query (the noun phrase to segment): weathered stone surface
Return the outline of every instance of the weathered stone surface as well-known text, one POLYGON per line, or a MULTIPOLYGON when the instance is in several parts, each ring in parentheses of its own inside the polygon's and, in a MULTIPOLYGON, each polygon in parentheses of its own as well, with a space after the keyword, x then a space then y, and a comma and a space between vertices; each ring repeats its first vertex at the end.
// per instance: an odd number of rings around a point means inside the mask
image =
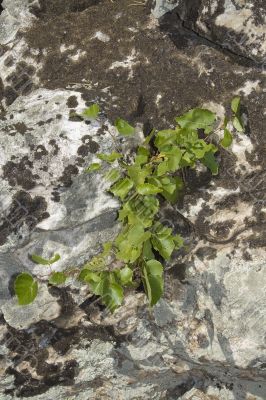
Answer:
MULTIPOLYGON (((53 0, 31 2, 19 0, 14 11, 14 2, 4 0, 5 11, 0 15, 2 51, 0 61, 1 136, 0 173, 1 218, 0 229, 0 308, 0 399, 123 399, 197 399, 264 399, 266 391, 265 354, 265 111, 264 72, 252 61, 221 50, 219 38, 216 45, 200 37, 183 24, 175 12, 166 15, 159 21, 151 17, 148 5, 132 5, 132 0, 110 1, 80 1, 53 0), (103 192, 105 185, 99 175, 85 175, 84 170, 94 159, 96 151, 106 152, 114 148, 112 121, 119 115, 139 126, 139 136, 154 127, 159 128, 171 125, 176 115, 195 106, 210 107, 222 117, 234 94, 242 95, 245 134, 236 134, 232 148, 219 154, 221 166, 219 175, 213 178, 203 169, 198 175, 190 171, 186 176, 186 189, 183 201, 172 208, 164 207, 161 218, 184 235, 190 251, 176 255, 172 263, 165 267, 165 298, 150 312, 141 289, 136 293, 128 291, 124 306, 113 315, 108 314, 86 288, 69 280, 65 289, 50 288, 41 292, 36 304, 22 309, 15 305, 12 289, 14 278, 19 271, 31 271, 41 279, 46 279, 47 270, 32 263, 28 254, 36 253, 48 258, 57 251, 63 258, 52 267, 57 271, 73 265, 79 266, 97 252, 101 243, 115 236, 118 229, 116 222, 117 202, 103 192), (80 112, 94 101, 98 101, 103 111, 99 122, 88 124, 70 116, 71 110, 80 112)), ((123 151, 130 151, 135 143, 123 142, 123 151)), ((218 132, 215 141, 221 137, 222 132, 218 132)))
POLYGON ((260 63, 265 67, 266 63, 266 5, 265 1, 221 0, 201 0, 197 1, 179 0, 175 1, 163 0, 156 0, 154 8, 154 13, 157 18, 174 8, 186 27, 195 31, 202 36, 223 47, 235 53, 243 56, 260 63))

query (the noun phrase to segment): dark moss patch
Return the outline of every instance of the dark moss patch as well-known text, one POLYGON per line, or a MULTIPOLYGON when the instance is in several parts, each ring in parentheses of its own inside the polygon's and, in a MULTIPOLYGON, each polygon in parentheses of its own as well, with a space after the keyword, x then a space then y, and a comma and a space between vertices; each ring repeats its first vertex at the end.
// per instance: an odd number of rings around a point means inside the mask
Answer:
POLYGON ((78 105, 77 97, 75 96, 70 96, 67 101, 67 104, 68 108, 76 108, 78 105))
POLYGON ((11 186, 21 186, 24 190, 29 190, 35 187, 36 181, 39 177, 38 175, 34 175, 31 170, 33 166, 32 162, 27 158, 29 157, 25 156, 17 163, 12 161, 8 161, 3 167, 3 178, 7 180, 11 186))
POLYGON ((78 170, 77 166, 73 165, 68 165, 65 169, 62 176, 59 179, 60 182, 66 187, 67 187, 71 186, 72 182, 72 177, 78 174, 79 170, 78 170))
POLYGON ((41 160, 43 157, 48 155, 48 151, 46 149, 43 145, 40 145, 36 147, 34 154, 34 158, 37 160, 41 160))
POLYGON ((11 233, 17 233, 21 227, 25 224, 27 225, 29 230, 32 231, 36 226, 40 222, 49 216, 46 210, 47 208, 47 204, 44 198, 40 196, 37 196, 33 198, 27 193, 23 191, 18 191, 14 197, 11 205, 7 214, 4 218, 2 223, 0 226, 0 245, 4 244, 11 233))

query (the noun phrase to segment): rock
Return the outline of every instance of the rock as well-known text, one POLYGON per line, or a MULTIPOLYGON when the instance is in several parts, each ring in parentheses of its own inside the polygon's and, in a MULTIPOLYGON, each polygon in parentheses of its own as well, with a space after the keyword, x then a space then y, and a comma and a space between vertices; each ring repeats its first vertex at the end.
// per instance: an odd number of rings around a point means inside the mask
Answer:
POLYGON ((24 329, 37 322, 41 319, 44 319, 48 321, 55 319, 60 315, 60 307, 57 302, 55 298, 49 294, 48 290, 46 285, 42 285, 44 286, 39 287, 38 294, 35 301, 31 304, 27 306, 19 306, 16 299, 13 299, 6 302, 2 308, 2 311, 6 322, 11 326, 16 329, 24 329))
POLYGON ((159 0, 155 2, 154 14, 157 18, 176 7, 176 11, 186 27, 195 31, 201 36, 206 38, 226 49, 235 53, 241 55, 261 64, 265 67, 266 63, 266 6, 264 1, 223 0, 209 1, 186 1, 188 0, 170 1, 159 0))
MULTIPOLYGON (((218 29, 217 18, 240 7, 239 16, 247 9, 257 12, 264 3, 258 2, 257 8, 230 2, 218 10, 216 1, 203 12, 204 0, 196 17, 192 12, 191 2, 176 2, 177 8, 158 20, 151 16, 149 6, 133 6, 132 0, 110 1, 87 1, 57 0, 30 2, 21 0, 16 2, 4 1, 1 17, 0 105, 0 202, 1 206, 0 239, 0 372, 1 376, 0 399, 24 398, 43 399, 168 399, 264 399, 266 390, 264 330, 265 326, 265 174, 265 154, 263 68, 252 60, 249 46, 238 52, 231 35, 230 44, 235 54, 224 50, 221 45, 221 32, 237 32, 238 26, 218 29), (154 127, 158 129, 173 125, 174 117, 196 106, 210 108, 223 118, 233 95, 241 95, 245 134, 235 134, 232 147, 219 153, 220 170, 218 176, 212 177, 205 171, 187 171, 185 198, 173 208, 163 206, 162 219, 185 237, 190 252, 177 254, 165 268, 165 296, 152 311, 148 309, 143 291, 127 290, 124 306, 110 316, 86 287, 69 279, 65 287, 42 289, 38 301, 24 308, 18 307, 13 294, 13 281, 20 271, 30 271, 39 277, 42 286, 47 276, 47 267, 34 264, 29 257, 33 252, 49 259, 55 252, 61 254, 61 260, 51 266, 57 272, 73 266, 79 267, 98 252, 102 243, 115 237, 119 229, 116 219, 119 204, 104 192, 106 185, 100 174, 88 175, 83 171, 95 158, 95 153, 112 151, 115 147, 113 121, 120 116, 137 126, 139 135, 134 142, 123 141, 118 143, 129 156, 137 142, 154 127), (89 124, 73 115, 95 102, 101 104, 100 120, 89 124), (208 18, 209 33, 203 29, 208 18)), ((255 28, 252 16, 241 29, 251 29, 257 39, 261 24, 255 28)), ((263 40, 255 42, 259 59, 263 53, 263 40)), ((170 9, 175 3, 164 1, 164 7, 170 9)), ((215 141, 223 136, 218 130, 215 141)))

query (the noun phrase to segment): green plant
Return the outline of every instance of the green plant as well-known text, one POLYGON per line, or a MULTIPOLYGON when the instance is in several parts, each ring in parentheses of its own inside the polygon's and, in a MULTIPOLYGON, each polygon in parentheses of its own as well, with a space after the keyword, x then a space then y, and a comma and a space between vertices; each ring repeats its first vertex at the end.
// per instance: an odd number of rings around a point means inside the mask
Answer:
MULTIPOLYGON (((50 284, 59 285, 64 284, 69 275, 77 274, 77 279, 87 284, 94 294, 101 297, 103 303, 112 311, 122 304, 124 295, 124 288, 128 286, 138 286, 142 281, 150 306, 154 306, 163 294, 163 260, 169 261, 173 252, 180 249, 184 244, 182 237, 174 232, 171 228, 162 224, 158 218, 158 213, 163 200, 174 204, 181 195, 184 185, 182 178, 182 169, 187 168, 196 168, 197 164, 201 163, 209 169, 214 176, 218 173, 218 166, 215 156, 219 145, 225 148, 231 145, 233 137, 228 128, 228 118, 219 123, 214 113, 205 109, 196 108, 175 119, 177 124, 174 129, 168 129, 157 132, 153 130, 150 134, 136 150, 134 161, 128 162, 122 153, 118 152, 97 155, 99 162, 91 164, 84 172, 89 173, 101 173, 105 164, 112 166, 105 175, 105 179, 110 182, 109 192, 120 200, 121 206, 118 216, 118 220, 121 225, 121 231, 114 241, 103 244, 102 252, 88 261, 78 273, 74 270, 62 272, 53 272, 49 280, 50 284), (218 145, 212 144, 212 134, 216 132, 223 127, 225 135, 218 145)), ((28 274, 22 274, 16 279, 15 290, 20 304, 28 304, 36 298, 38 286, 36 281, 28 274)), ((239 131, 243 130, 240 115, 240 98, 233 98, 231 105, 233 114, 231 124, 239 131)), ((115 123, 118 133, 126 137, 134 134, 135 128, 120 118, 115 123)), ((98 106, 94 104, 81 115, 85 118, 97 118, 100 110, 98 106)), ((39 256, 32 255, 32 260, 43 265, 50 265, 60 259, 60 255, 56 255, 50 260, 46 260, 39 256)))

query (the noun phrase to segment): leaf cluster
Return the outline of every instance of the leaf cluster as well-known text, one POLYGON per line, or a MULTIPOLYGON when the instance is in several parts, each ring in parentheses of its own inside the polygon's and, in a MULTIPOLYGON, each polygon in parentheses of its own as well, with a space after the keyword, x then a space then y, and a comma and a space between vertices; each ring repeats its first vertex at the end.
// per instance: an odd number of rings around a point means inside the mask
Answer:
MULTIPOLYGON (((108 172, 104 173, 104 177, 110 184, 108 192, 120 200, 121 206, 118 215, 118 220, 121 224, 121 231, 113 242, 104 243, 103 251, 85 264, 78 274, 77 279, 88 285, 91 292, 100 297, 103 303, 112 312, 122 304, 126 287, 143 284, 150 306, 155 305, 163 294, 164 280, 164 261, 169 261, 174 252, 180 249, 184 244, 182 237, 174 233, 172 228, 161 223, 158 216, 160 207, 163 201, 175 204, 184 190, 183 176, 182 171, 186 168, 196 168, 199 162, 207 167, 213 175, 218 175, 218 164, 216 158, 219 146, 212 143, 211 136, 217 124, 217 119, 214 113, 205 109, 196 108, 177 118, 175 128, 152 132, 136 150, 134 160, 129 163, 125 158, 123 153, 118 151, 107 154, 97 153, 98 160, 85 169, 85 173, 101 173, 103 164, 110 166, 108 172)), ((15 290, 20 304, 25 305, 33 301, 37 295, 38 285, 31 275, 23 273, 17 277, 15 284, 15 290)), ((233 116, 232 124, 239 131, 243 130, 240 114, 240 98, 233 98, 231 105, 233 116)), ((125 137, 135 134, 135 128, 119 117, 115 122, 115 126, 119 134, 125 137)), ((53 285, 61 285, 65 283, 69 272, 52 272, 48 282, 53 285)), ((228 120, 223 121, 224 137, 220 142, 220 146, 227 147, 232 144, 232 135, 228 128, 228 120)), ((55 255, 52 259, 48 260, 36 255, 31 255, 32 261, 45 266, 49 266, 60 259, 60 255, 55 255)), ((99 106, 95 104, 83 112, 82 117, 92 119, 97 118, 100 111, 99 106)))

